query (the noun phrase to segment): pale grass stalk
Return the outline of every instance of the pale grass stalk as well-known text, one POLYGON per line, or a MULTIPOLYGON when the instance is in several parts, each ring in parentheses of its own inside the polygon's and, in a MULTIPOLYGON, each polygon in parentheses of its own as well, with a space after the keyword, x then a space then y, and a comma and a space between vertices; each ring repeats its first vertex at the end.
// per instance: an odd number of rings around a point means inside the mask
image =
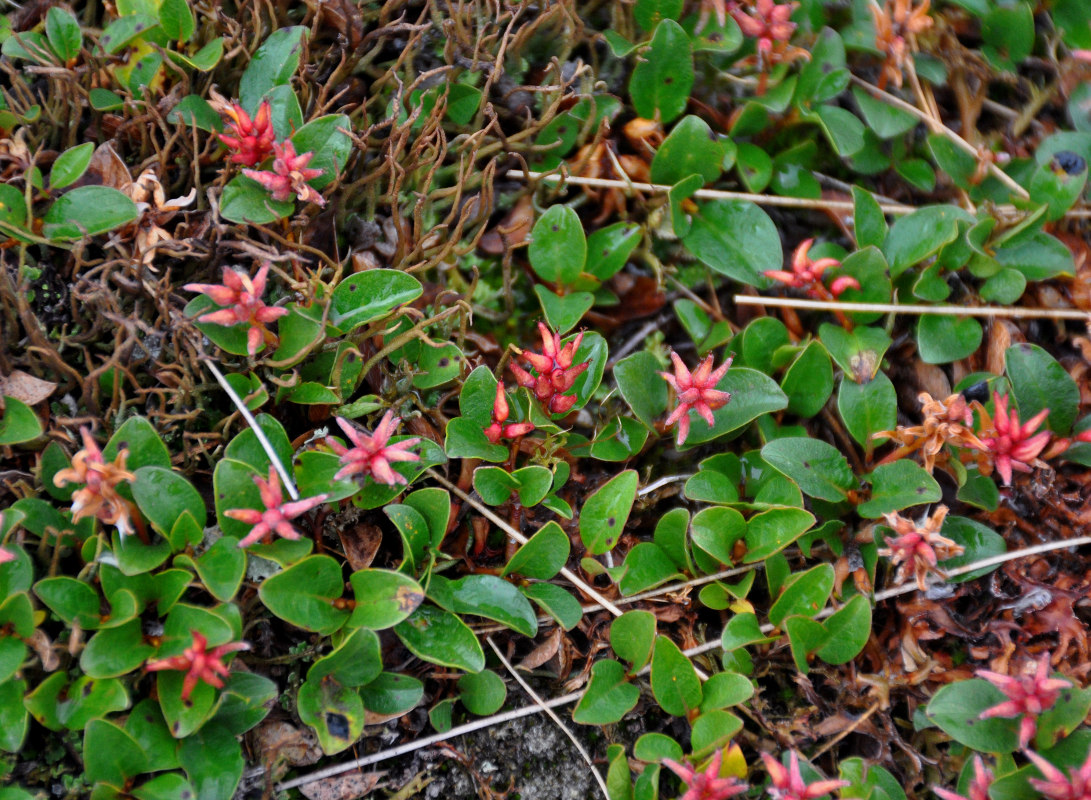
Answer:
MULTIPOLYGON (((851 76, 853 82, 883 101, 916 117, 926 124, 932 131, 948 138, 958 147, 977 159, 979 154, 975 147, 940 121, 911 104, 855 76, 851 76)), ((1018 196, 1025 199, 1029 198, 1029 192, 1012 178, 1001 170, 996 164, 990 161, 988 165, 989 172, 1018 196)))
MULTIPOLYGON (((550 700, 543 701, 542 705, 529 705, 452 729, 445 734, 438 734, 352 761, 331 767, 279 784, 277 790, 281 791, 402 755, 444 740, 519 718, 538 713, 545 707, 553 708, 575 702, 582 698, 585 689, 550 700)), ((979 560, 945 573, 948 578, 1032 555, 1073 547, 1091 544, 1091 535, 1077 538, 1046 543, 979 560)), ((915 579, 878 593, 873 598, 877 602, 918 590, 915 579)), ((716 639, 682 651, 687 656, 699 655, 722 647, 722 639, 716 639)), ((836 609, 826 607, 814 619, 823 619, 834 614, 836 609)), ((767 624, 760 627, 765 634, 774 631, 774 626, 767 624)), ((637 674, 642 675, 650 671, 650 667, 646 667, 637 674)), ((262 773, 256 772, 247 776, 253 777, 262 773)))
MULTIPOLYGON (((428 468, 427 474, 487 518, 520 544, 525 544, 529 540, 486 506, 469 495, 432 468, 428 468)), ((566 567, 561 569, 560 574, 599 603, 614 616, 621 616, 622 612, 610 601, 566 567)))
MULTIPOLYGON (((789 197, 708 189, 699 189, 692 196, 699 199, 725 199, 750 201, 760 205, 796 208, 826 209, 852 212, 855 207, 853 201, 846 201, 789 197)), ((672 187, 668 185, 642 182, 570 176, 565 174, 515 170, 509 170, 506 177, 531 181, 539 180, 554 183, 564 183, 595 188, 620 189, 624 191, 638 191, 650 193, 668 193, 672 187)), ((895 203, 879 203, 885 214, 904 215, 914 212, 916 207, 895 203)))
POLYGON ((253 415, 243 401, 228 383, 210 358, 204 357, 204 362, 217 381, 227 394, 255 434, 261 446, 270 459, 289 495, 293 501, 299 500, 299 493, 289 472, 281 462, 276 452, 253 415))
POLYGON ((969 317, 1029 318, 1044 319, 1068 319, 1091 322, 1091 312, 1074 309, 1035 309, 1016 307, 1002 307, 990 306, 976 307, 943 305, 939 306, 884 303, 834 302, 794 298, 742 295, 735 295, 733 299, 737 305, 753 305, 821 310, 846 313, 855 312, 899 313, 915 315, 945 315, 969 317))
POLYGON ((610 800, 610 796, 605 783, 599 772, 595 767, 593 761, 581 743, 553 710, 521 676, 495 643, 491 636, 487 636, 486 640, 498 658, 511 676, 533 700, 538 707, 553 720, 575 747, 590 769, 606 800, 610 800))

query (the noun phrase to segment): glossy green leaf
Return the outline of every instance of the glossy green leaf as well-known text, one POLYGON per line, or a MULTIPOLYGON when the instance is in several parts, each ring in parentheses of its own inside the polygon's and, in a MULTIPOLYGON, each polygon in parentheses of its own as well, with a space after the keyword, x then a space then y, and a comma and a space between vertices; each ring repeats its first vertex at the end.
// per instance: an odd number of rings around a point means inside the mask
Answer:
POLYGON ((1060 436, 1070 433, 1078 412, 1080 393, 1075 382, 1066 369, 1042 348, 1031 343, 1019 343, 1008 348, 1005 354, 1005 373, 1011 383, 1021 421, 1025 422, 1044 409, 1049 409, 1046 426, 1060 436))
POLYGON ((591 670, 591 679, 584 694, 574 710, 572 717, 575 722, 588 725, 604 725, 616 723, 635 707, 640 695, 639 687, 627 682, 627 672, 625 666, 618 662, 608 659, 602 659, 594 663, 591 670))
POLYGON ((663 367, 648 351, 640 351, 616 362, 613 372, 620 393, 638 419, 650 428, 654 427, 654 423, 667 409, 668 391, 666 382, 649 378, 663 367))
POLYGON ((983 330, 980 322, 972 318, 928 314, 920 317, 917 327, 917 344, 921 360, 930 364, 943 364, 965 358, 977 351, 982 342, 983 330))
POLYGON ((958 222, 972 223, 976 221, 965 211, 954 206, 927 206, 900 218, 891 227, 883 244, 883 250, 891 267, 891 274, 896 277, 909 268, 936 254, 944 246, 954 241, 958 235, 958 222))
POLYGON ((301 25, 279 29, 270 34, 254 54, 239 81, 239 95, 241 104, 251 114, 255 113, 261 99, 272 87, 289 83, 299 66, 304 40, 309 30, 301 25))
POLYGON ((472 713, 479 716, 488 716, 496 713, 503 705, 507 695, 507 689, 503 679, 492 670, 483 670, 477 673, 467 673, 458 679, 459 697, 465 707, 472 713))
POLYGON ((940 486, 932 476, 920 466, 907 459, 900 459, 890 463, 878 466, 868 477, 872 487, 870 499, 858 506, 857 510, 860 515, 866 518, 876 519, 884 514, 922 504, 935 502, 941 499, 940 486))
POLYGON ((980 719, 980 713, 1003 702, 1006 698, 999 689, 983 679, 971 679, 955 682, 941 687, 928 704, 925 710, 926 717, 954 739, 972 749, 988 753, 1010 753, 1018 748, 1018 719, 998 718, 980 719))
POLYGON ((536 579, 547 580, 555 576, 567 562, 572 547, 568 536, 555 521, 550 521, 543 526, 523 545, 514 554, 502 571, 501 576, 505 577, 513 573, 536 579))
MULTIPOLYGON (((50 190, 63 188, 73 183, 83 175, 89 166, 94 149, 94 144, 90 142, 70 148, 59 155, 53 165, 50 174, 50 190)), ((53 16, 53 11, 62 11, 58 6, 50 9, 49 17, 53 16)))
POLYGON ((341 627, 349 617, 349 611, 335 603, 341 599, 344 588, 341 567, 333 558, 323 555, 313 555, 264 581, 259 588, 259 596, 267 608, 276 616, 300 628, 327 635, 341 627))
POLYGON ((744 563, 752 563, 763 560, 783 549, 801 536, 814 525, 815 517, 810 513, 800 508, 774 508, 752 516, 747 522, 747 532, 746 536, 747 552, 744 558, 744 563))
POLYGON ((613 620, 610 626, 609 636, 612 649, 618 657, 630 663, 630 674, 635 674, 647 664, 652 655, 652 651, 656 636, 656 622, 655 615, 648 611, 640 610, 631 610, 613 620))
MULTIPOLYGON (((1000 555, 1007 551, 1007 546, 1003 537, 995 531, 979 522, 966 517, 952 515, 945 518, 941 530, 942 535, 951 539, 965 550, 962 554, 942 561, 939 567, 945 571, 953 570, 984 559, 1000 555)), ((964 582, 982 577, 996 569, 999 564, 977 570, 947 579, 952 583, 964 582)))
POLYGON ((826 643, 817 652, 818 657, 827 663, 836 665, 846 663, 854 658, 861 652, 871 633, 872 609, 870 600, 862 595, 855 595, 845 605, 824 621, 823 625, 829 635, 826 643))
POLYGON ((180 763, 196 792, 196 800, 216 800, 233 796, 241 778, 245 763, 239 742, 235 735, 225 728, 209 725, 194 733, 179 744, 178 754, 180 763))
POLYGON ((813 497, 831 502, 838 502, 845 499, 847 491, 855 487, 856 480, 844 454, 822 440, 806 437, 780 438, 768 443, 761 451, 762 458, 778 471, 796 483, 803 492, 813 497))
POLYGON ((767 270, 783 269, 783 256, 780 237, 774 224, 766 212, 752 202, 735 200, 710 200, 698 204, 699 212, 694 216, 691 229, 682 241, 687 249, 711 269, 740 282, 760 288, 766 288, 771 282, 762 273, 767 270))
POLYGON ((348 623, 349 627, 361 627, 373 630, 382 630, 394 626, 406 619, 424 600, 424 592, 420 585, 410 577, 398 572, 378 569, 356 570, 350 578, 355 597, 355 605, 348 623))
POLYGON ((54 240, 75 240, 108 232, 135 220, 138 215, 137 207, 131 199, 116 189, 104 186, 82 186, 70 190, 56 200, 42 218, 44 236, 54 240))
POLYGON ((634 69, 629 84, 631 98, 638 115, 647 119, 658 118, 664 123, 670 123, 685 110, 694 81, 694 71, 689 37, 677 22, 670 19, 662 19, 656 27, 649 49, 644 52, 641 60, 634 69))
POLYGON ((92 782, 102 781, 119 787, 125 785, 126 779, 140 774, 143 770, 145 762, 143 750, 133 737, 116 724, 103 719, 91 720, 86 729, 83 742, 84 762, 84 772, 86 779, 92 782))
POLYGON ((527 636, 534 636, 537 631, 537 618, 529 602, 514 585, 494 575, 467 575, 457 580, 449 580, 441 576, 433 575, 428 588, 428 596, 443 608, 458 614, 472 614, 493 620, 527 636))
POLYGON ((833 371, 828 353, 820 342, 812 341, 803 350, 785 373, 780 385, 788 398, 788 411, 804 418, 813 417, 822 409, 832 393, 833 387, 833 371))
POLYGON ((872 441, 878 444, 883 440, 873 440, 872 435, 880 431, 893 430, 897 422, 897 396, 893 385, 884 373, 879 372, 869 381, 858 383, 846 378, 841 381, 837 399, 838 409, 847 430, 858 443, 866 447, 872 441))
POLYGON ((549 583, 541 582, 520 588, 520 593, 540 606, 545 613, 554 618, 566 631, 574 628, 582 618, 583 612, 579 601, 562 587, 549 583))
POLYGON ((544 280, 552 283, 571 284, 579 276, 587 257, 587 243, 579 217, 570 207, 563 205, 552 205, 536 222, 531 232, 530 241, 527 255, 535 272, 544 280))
POLYGON ((596 490, 585 502, 580 515, 579 525, 581 538, 590 555, 598 555, 609 551, 615 546, 624 528, 636 496, 638 477, 635 470, 626 470, 600 486, 596 490))
POLYGON ((5 395, 3 415, 0 419, 0 445, 12 445, 32 441, 42 435, 43 430, 40 420, 33 410, 20 400, 5 395))
POLYGON ((769 611, 769 620, 775 625, 779 625, 787 616, 798 615, 813 617, 824 607, 832 589, 834 580, 834 570, 830 564, 820 564, 791 578, 769 611))
POLYGON ((655 640, 651 664, 651 685, 653 694, 660 707, 668 714, 685 717, 692 710, 699 708, 702 700, 702 692, 701 683, 692 664, 673 641, 664 636, 658 636, 655 640))
POLYGON ((692 174, 699 174, 705 184, 715 181, 721 175, 722 148, 716 136, 706 122, 697 116, 689 115, 678 121, 656 152, 651 164, 650 173, 652 183, 673 185, 692 174))
POLYGON ((465 623, 453 614, 428 604, 423 604, 409 618, 395 626, 394 631, 403 644, 416 656, 428 662, 478 673, 485 665, 484 653, 475 635, 465 623))

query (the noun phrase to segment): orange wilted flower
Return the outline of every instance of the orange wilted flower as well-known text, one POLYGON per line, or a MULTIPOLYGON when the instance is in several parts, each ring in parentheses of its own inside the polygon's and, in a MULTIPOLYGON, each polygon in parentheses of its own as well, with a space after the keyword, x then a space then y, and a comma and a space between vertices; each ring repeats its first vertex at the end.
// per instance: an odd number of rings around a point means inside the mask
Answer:
POLYGON ((923 0, 920 6, 914 8, 911 0, 887 0, 881 8, 875 0, 871 0, 868 7, 873 16, 876 30, 875 47, 886 55, 878 83, 880 89, 885 88, 888 79, 898 87, 902 87, 903 77, 902 73, 907 53, 906 35, 923 32, 932 26, 933 21, 929 15, 930 0, 923 0))
POLYGON ((54 486, 62 487, 70 483, 82 483, 86 485, 74 493, 72 499, 72 517, 74 522, 87 517, 94 517, 107 524, 115 525, 122 536, 133 532, 133 521, 135 510, 130 502, 117 493, 116 488, 120 483, 135 481, 136 475, 125 468, 128 450, 121 448, 113 462, 105 463, 101 450, 87 428, 81 428, 81 435, 84 447, 73 456, 71 467, 58 471, 54 476, 54 486))
POLYGON ((952 394, 942 401, 934 399, 926 391, 917 395, 924 418, 919 426, 900 426, 894 430, 875 432, 871 438, 890 437, 901 445, 882 460, 882 464, 891 462, 919 450, 923 457, 923 465, 925 470, 932 474, 936 462, 945 445, 983 450, 985 446, 972 431, 973 417, 970 407, 963 394, 952 394))
POLYGON ((896 513, 885 513, 884 518, 899 536, 885 539, 886 547, 878 551, 879 555, 891 558, 891 563, 898 566, 896 580, 900 582, 906 579, 911 572, 915 574, 918 587, 922 591, 926 589, 926 575, 934 570, 939 560, 943 560, 962 554, 965 549, 952 540, 941 535, 939 531, 948 512, 947 506, 939 506, 928 519, 915 522, 896 513))

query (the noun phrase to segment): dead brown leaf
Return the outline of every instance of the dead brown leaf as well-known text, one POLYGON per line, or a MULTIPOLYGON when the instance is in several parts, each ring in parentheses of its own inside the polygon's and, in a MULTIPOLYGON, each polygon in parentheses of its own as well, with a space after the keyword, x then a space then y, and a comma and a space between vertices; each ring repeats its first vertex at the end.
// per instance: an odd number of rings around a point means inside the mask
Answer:
POLYGON ((56 388, 57 384, 53 382, 42 380, 20 370, 15 370, 6 377, 0 376, 0 394, 12 397, 28 405, 33 406, 47 399, 56 388))
POLYGON ((256 752, 261 753, 266 764, 285 762, 293 766, 306 766, 315 763, 323 756, 314 733, 308 728, 297 728, 285 720, 267 720, 258 727, 253 735, 256 752))
POLYGON ((299 787, 301 793, 309 800, 355 800, 364 796, 376 789, 385 772, 365 773, 354 772, 328 778, 303 785, 299 787))
POLYGON ((563 638, 563 634, 561 628, 555 628, 545 639, 542 643, 535 647, 516 667, 530 671, 538 668, 554 658, 559 651, 563 638))

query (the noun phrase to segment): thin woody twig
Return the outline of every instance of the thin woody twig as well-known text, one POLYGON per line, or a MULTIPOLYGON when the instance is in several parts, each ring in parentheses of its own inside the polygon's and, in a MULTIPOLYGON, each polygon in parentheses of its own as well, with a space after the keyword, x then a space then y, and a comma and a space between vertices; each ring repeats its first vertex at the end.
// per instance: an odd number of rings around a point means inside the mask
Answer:
POLYGON ((734 303, 742 305, 757 305, 848 312, 898 313, 920 315, 944 315, 974 317, 1065 319, 1091 321, 1091 312, 1074 309, 1038 309, 988 306, 978 307, 944 305, 940 306, 918 305, 912 304, 837 302, 761 296, 734 295, 734 303))

